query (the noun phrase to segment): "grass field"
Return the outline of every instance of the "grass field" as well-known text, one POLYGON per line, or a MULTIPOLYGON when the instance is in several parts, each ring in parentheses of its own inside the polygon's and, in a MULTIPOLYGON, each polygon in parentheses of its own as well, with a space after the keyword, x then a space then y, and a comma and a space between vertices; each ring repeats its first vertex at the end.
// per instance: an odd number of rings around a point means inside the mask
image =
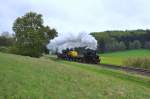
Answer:
POLYGON ((150 50, 146 50, 142 49, 140 50, 134 50, 126 51, 116 52, 110 53, 100 54, 101 59, 102 59, 101 63, 108 64, 119 65, 123 65, 123 61, 128 58, 132 58, 133 56, 133 58, 138 57, 142 57, 149 56, 150 58, 150 50))
POLYGON ((89 65, 71 62, 68 62, 55 59, 55 57, 43 57, 38 59, 34 58, 20 56, 0 53, 0 99, 150 99, 150 78, 148 77, 142 76, 135 74, 130 74, 122 71, 114 70, 109 69, 95 66, 93 65, 89 65))

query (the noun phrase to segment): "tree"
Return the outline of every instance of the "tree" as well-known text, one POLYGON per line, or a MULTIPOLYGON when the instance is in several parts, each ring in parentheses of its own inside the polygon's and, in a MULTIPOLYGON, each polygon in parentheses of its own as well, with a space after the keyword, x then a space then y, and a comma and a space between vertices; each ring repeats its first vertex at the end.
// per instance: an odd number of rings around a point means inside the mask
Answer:
POLYGON ((1 37, 9 38, 12 37, 10 33, 6 31, 1 33, 1 37))
MULTIPOLYGON (((132 43, 136 40, 138 40, 138 42, 141 42, 137 44, 142 46, 141 47, 144 47, 143 45, 145 44, 143 43, 150 41, 150 30, 142 30, 138 29, 140 30, 134 30, 118 31, 109 31, 99 32, 95 32, 91 33, 96 39, 98 42, 98 50, 101 50, 98 52, 106 52, 107 50, 108 45, 112 46, 111 45, 112 43, 111 39, 115 39, 118 42, 124 42, 126 46, 126 49, 131 49, 128 47, 131 47, 132 49, 132 44, 130 43, 132 43)), ((135 48, 141 48, 140 47, 139 45, 138 47, 135 48)), ((133 47, 134 49, 135 47, 135 46, 133 47)))
POLYGON ((129 49, 135 49, 135 47, 133 43, 134 42, 129 42, 129 49))
POLYGON ((150 49, 150 41, 146 42, 145 41, 144 48, 149 49, 150 49))
POLYGON ((106 44, 105 48, 106 46, 106 51, 108 52, 115 51, 119 51, 127 49, 126 48, 126 47, 125 43, 121 41, 122 42, 114 41, 116 40, 112 41, 110 44, 110 42, 106 44))
POLYGON ((57 32, 55 31, 54 35, 53 32, 48 26, 46 27, 44 27, 43 22, 42 15, 40 14, 38 14, 34 12, 29 12, 27 13, 23 16, 22 17, 18 17, 15 21, 13 25, 13 31, 15 32, 16 40, 16 46, 18 50, 18 54, 29 56, 36 57, 40 57, 44 51, 45 46, 49 38, 50 39, 52 37, 50 33, 52 33, 52 34, 54 37, 57 32))
POLYGON ((127 48, 124 42, 122 41, 120 42, 119 43, 119 48, 117 49, 121 50, 125 50, 127 48))
POLYGON ((129 43, 129 49, 140 49, 142 46, 141 42, 137 40, 134 41, 129 43))
POLYGON ((53 37, 57 36, 58 33, 57 32, 55 29, 52 29, 48 26, 44 27, 43 29, 45 40, 45 42, 43 46, 44 50, 44 53, 48 54, 49 52, 49 51, 46 46, 49 42, 49 40, 55 38, 53 37))
POLYGON ((114 42, 109 43, 111 42, 107 43, 106 44, 105 48, 107 52, 116 51, 118 50, 118 45, 120 44, 116 41, 112 41, 114 42))
POLYGON ((2 32, 0 38, 0 46, 7 47, 13 45, 15 42, 15 40, 13 36, 8 32, 2 32))
POLYGON ((136 40, 133 42, 135 46, 135 49, 140 49, 142 46, 141 42, 137 40, 136 40))

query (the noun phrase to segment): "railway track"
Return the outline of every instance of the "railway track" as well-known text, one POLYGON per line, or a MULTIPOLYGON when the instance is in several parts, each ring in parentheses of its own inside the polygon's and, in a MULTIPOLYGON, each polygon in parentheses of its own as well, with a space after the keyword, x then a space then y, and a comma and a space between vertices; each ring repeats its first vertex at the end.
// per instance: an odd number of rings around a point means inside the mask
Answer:
MULTIPOLYGON (((94 65, 99 66, 113 69, 126 71, 127 72, 141 74, 146 76, 150 76, 150 70, 146 69, 139 68, 135 68, 126 66, 120 66, 107 64, 103 64, 99 63, 101 64, 96 64, 94 65)), ((81 63, 87 64, 89 63, 82 62, 78 62, 81 63)), ((58 60, 58 59, 57 58, 57 60, 58 60)))
POLYGON ((150 70, 146 69, 138 68, 129 67, 125 66, 119 66, 107 64, 96 64, 99 66, 105 67, 113 69, 122 70, 128 72, 136 73, 148 76, 150 76, 150 70))

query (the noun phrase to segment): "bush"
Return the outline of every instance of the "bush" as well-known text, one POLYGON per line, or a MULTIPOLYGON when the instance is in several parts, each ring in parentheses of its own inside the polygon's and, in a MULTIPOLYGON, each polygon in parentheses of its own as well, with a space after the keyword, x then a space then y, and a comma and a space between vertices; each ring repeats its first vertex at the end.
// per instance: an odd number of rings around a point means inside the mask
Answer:
POLYGON ((19 49, 14 45, 9 47, 8 48, 8 53, 17 54, 19 54, 19 49))
POLYGON ((123 63, 123 65, 128 66, 135 67, 139 68, 150 69, 150 57, 145 57, 141 58, 130 58, 126 59, 123 63))
POLYGON ((1 46, 0 48, 0 52, 6 53, 19 54, 19 49, 14 45, 12 46, 7 47, 5 46, 1 46))
POLYGON ((8 47, 1 46, 0 48, 0 52, 8 52, 8 47))

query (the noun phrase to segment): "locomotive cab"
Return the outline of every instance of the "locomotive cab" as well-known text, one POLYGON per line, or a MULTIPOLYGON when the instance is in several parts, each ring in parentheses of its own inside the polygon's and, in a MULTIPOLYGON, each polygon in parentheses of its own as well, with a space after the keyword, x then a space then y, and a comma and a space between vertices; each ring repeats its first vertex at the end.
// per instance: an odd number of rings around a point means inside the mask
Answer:
POLYGON ((88 49, 84 54, 84 59, 86 63, 89 63, 96 64, 100 63, 100 59, 95 50, 88 49))

